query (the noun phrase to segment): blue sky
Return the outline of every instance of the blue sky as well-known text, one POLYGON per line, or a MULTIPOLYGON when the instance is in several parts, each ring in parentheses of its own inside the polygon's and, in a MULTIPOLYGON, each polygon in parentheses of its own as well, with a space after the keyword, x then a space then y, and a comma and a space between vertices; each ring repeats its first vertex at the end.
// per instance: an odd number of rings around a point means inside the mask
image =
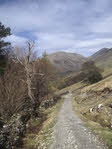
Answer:
POLYGON ((12 35, 6 39, 9 41, 15 46, 16 45, 22 46, 27 40, 35 40, 35 44, 37 51, 41 52, 46 51, 47 53, 51 53, 59 51, 72 52, 79 53, 83 55, 87 56, 92 54, 98 50, 105 47, 112 47, 112 0, 0 0, 0 21, 5 25, 11 27, 12 35))

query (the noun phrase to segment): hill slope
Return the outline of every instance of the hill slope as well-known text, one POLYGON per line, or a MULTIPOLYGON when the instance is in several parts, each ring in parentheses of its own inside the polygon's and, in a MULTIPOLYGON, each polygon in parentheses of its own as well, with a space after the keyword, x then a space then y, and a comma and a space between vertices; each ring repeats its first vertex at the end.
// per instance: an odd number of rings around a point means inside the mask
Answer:
POLYGON ((100 136, 100 138, 102 138, 105 143, 106 144, 107 144, 109 148, 107 149, 112 149, 112 76, 110 76, 105 79, 101 80, 101 81, 91 85, 88 85, 83 82, 79 82, 74 84, 73 85, 63 89, 64 90, 60 90, 60 93, 66 92, 68 91, 72 93, 72 97, 73 109, 75 109, 75 113, 76 111, 80 116, 82 120, 84 120, 86 126, 87 126, 96 134, 100 136))
POLYGON ((111 49, 107 48, 104 48, 98 51, 90 57, 90 59, 95 60, 97 60, 109 52, 111 49))
POLYGON ((58 70, 65 75, 69 74, 73 72, 78 72, 80 70, 81 66, 86 60, 86 58, 78 54, 72 53, 60 52, 56 52, 58 53, 54 53, 50 55, 48 55, 48 58, 50 61, 57 69, 58 70))
POLYGON ((112 48, 108 49, 110 48, 104 48, 100 50, 94 54, 90 57, 89 58, 90 60, 94 60, 95 61, 97 66, 99 66, 99 67, 104 69, 104 70, 108 75, 109 71, 112 72, 112 48))

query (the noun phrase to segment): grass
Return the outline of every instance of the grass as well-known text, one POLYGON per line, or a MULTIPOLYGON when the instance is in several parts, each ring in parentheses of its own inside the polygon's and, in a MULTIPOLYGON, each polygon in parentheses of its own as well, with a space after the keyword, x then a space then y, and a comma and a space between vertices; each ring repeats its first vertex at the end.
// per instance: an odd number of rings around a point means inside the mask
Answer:
POLYGON ((108 89, 112 90, 112 76, 109 77, 96 83, 92 85, 90 85, 82 89, 84 90, 81 91, 85 92, 86 91, 87 92, 91 90, 91 91, 100 92, 104 90, 106 88, 110 88, 108 89))
POLYGON ((84 124, 88 127, 104 141, 110 149, 112 149, 112 109, 108 106, 111 102, 112 104, 112 75, 110 75, 112 72, 112 59, 110 58, 105 62, 104 60, 104 65, 102 61, 96 64, 101 68, 104 69, 104 72, 102 72, 103 77, 108 76, 106 79, 102 80, 99 82, 92 85, 88 85, 85 87, 81 89, 82 86, 87 85, 82 82, 75 83, 75 84, 65 88, 58 92, 60 92, 71 91, 73 95, 73 108, 84 122, 86 123, 84 124), (98 106, 99 104, 103 104, 103 108, 99 111, 98 110, 98 106), (95 110, 91 113, 90 110, 91 108, 95 110))
POLYGON ((109 117, 108 113, 112 114, 111 113, 111 109, 109 109, 107 105, 112 102, 111 96, 107 97, 108 94, 104 92, 105 88, 109 88, 111 92, 112 88, 112 76, 109 77, 95 84, 91 85, 89 85, 81 89, 79 89, 80 87, 86 85, 82 82, 80 82, 63 89, 59 92, 70 91, 71 91, 73 96, 73 108, 75 111, 84 122, 87 127, 92 130, 95 134, 99 136, 99 140, 100 139, 110 148, 108 149, 112 149, 112 131, 109 127, 108 129, 108 125, 110 126, 111 117, 109 117), (99 104, 100 104, 103 103, 104 109, 103 107, 102 111, 92 114, 89 112, 90 108, 97 108, 99 104), (89 96, 85 94, 89 92, 89 96), (93 91, 93 93, 90 92, 93 91))
POLYGON ((85 85, 81 82, 75 84, 64 89, 64 91, 67 90, 73 91, 72 92, 73 101, 72 99, 73 107, 73 108, 75 111, 84 122, 86 126, 90 128, 94 133, 98 135, 109 148, 110 149, 112 149, 112 109, 108 106, 111 102, 112 104, 112 76, 109 77, 99 82, 92 85, 89 85, 83 88, 79 88, 82 86, 84 86, 85 85), (103 104, 103 106, 100 111, 97 110, 99 104, 103 104), (90 110, 91 108, 95 110, 91 113, 90 110))
POLYGON ((110 131, 110 129, 102 127, 102 126, 98 124, 100 123, 96 123, 92 121, 86 121, 86 126, 90 128, 94 133, 99 135, 101 139, 103 139, 106 144, 109 148, 110 149, 112 149, 112 131, 110 131))
POLYGON ((68 87, 64 88, 61 90, 57 91, 59 95, 60 94, 61 94, 67 91, 71 91, 71 92, 81 87, 82 86, 87 85, 83 82, 79 82, 77 83, 72 85, 68 87))
POLYGON ((103 75, 104 76, 109 75, 107 74, 112 73, 112 49, 110 52, 106 53, 106 54, 99 57, 99 59, 97 59, 96 64, 96 65, 104 70, 103 75))
POLYGON ((77 113, 84 123, 86 127, 88 127, 91 131, 92 129, 92 131, 95 135, 99 136, 99 139, 105 143, 109 148, 110 149, 112 149, 112 130, 107 127, 102 126, 99 122, 92 120, 91 119, 95 118, 91 116, 93 115, 85 116, 85 114, 81 114, 85 112, 86 114, 86 110, 87 110, 85 106, 85 109, 83 104, 82 106, 78 104, 74 101, 74 99, 72 100, 73 104, 73 108, 76 113, 77 113))
POLYGON ((63 99, 59 100, 61 101, 58 101, 56 105, 52 107, 45 110, 42 110, 43 114, 42 115, 44 116, 39 119, 34 120, 30 121, 29 128, 27 131, 26 137, 24 139, 24 144, 25 142, 23 149, 47 149, 53 141, 52 134, 53 130, 53 126, 55 125, 57 115, 60 108, 63 102, 63 99))

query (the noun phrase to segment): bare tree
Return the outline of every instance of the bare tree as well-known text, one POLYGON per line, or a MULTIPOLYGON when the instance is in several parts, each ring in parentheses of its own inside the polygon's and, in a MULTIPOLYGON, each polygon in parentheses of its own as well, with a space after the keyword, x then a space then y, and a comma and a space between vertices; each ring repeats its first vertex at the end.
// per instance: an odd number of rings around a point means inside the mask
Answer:
POLYGON ((32 90, 33 89, 35 88, 32 88, 32 82, 35 72, 34 67, 35 69, 33 61, 35 60, 34 51, 34 42, 27 42, 27 49, 21 48, 23 49, 16 47, 15 49, 16 59, 13 60, 17 63, 19 62, 23 67, 25 72, 26 78, 27 90, 28 96, 30 99, 33 105, 35 102, 34 96, 32 90))
POLYGON ((44 79, 46 74, 43 72, 41 67, 43 67, 40 64, 40 59, 42 58, 37 57, 35 52, 34 51, 34 42, 27 42, 27 47, 24 49, 23 47, 22 49, 17 47, 15 49, 15 54, 16 56, 14 60, 16 63, 20 63, 23 67, 25 75, 25 77, 26 79, 22 81, 25 81, 27 88, 27 92, 28 98, 32 107, 31 107, 33 111, 32 110, 33 114, 36 114, 36 110, 37 111, 39 107, 41 102, 40 98, 42 99, 40 95, 41 94, 43 93, 41 92, 46 92, 44 91, 48 89, 44 87, 45 85, 45 79, 44 79))
POLYGON ((34 49, 34 42, 27 42, 27 44, 26 48, 22 48, 16 47, 13 54, 12 58, 11 56, 9 61, 11 61, 10 65, 7 66, 7 70, 2 78, 0 78, 0 113, 4 114, 3 113, 4 111, 8 111, 5 113, 13 115, 13 113, 15 113, 19 111, 25 107, 26 107, 28 110, 30 106, 33 114, 38 114, 38 110, 41 103, 43 99, 47 99, 46 98, 50 92, 51 94, 49 85, 53 74, 51 70, 52 70, 51 64, 49 62, 46 57, 40 57, 42 58, 37 57, 35 52, 34 49))

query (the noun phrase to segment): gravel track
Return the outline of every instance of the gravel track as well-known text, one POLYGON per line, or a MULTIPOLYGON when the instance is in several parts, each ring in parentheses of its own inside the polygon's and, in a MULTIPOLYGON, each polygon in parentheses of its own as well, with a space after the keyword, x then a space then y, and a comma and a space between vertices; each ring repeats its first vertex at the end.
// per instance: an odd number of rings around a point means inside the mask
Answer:
POLYGON ((83 123, 80 119, 72 109, 71 96, 66 94, 64 102, 58 115, 56 124, 53 131, 53 137, 55 141, 54 142, 51 146, 50 149, 106 149, 102 143, 98 141, 98 138, 94 135, 85 127, 83 123))

